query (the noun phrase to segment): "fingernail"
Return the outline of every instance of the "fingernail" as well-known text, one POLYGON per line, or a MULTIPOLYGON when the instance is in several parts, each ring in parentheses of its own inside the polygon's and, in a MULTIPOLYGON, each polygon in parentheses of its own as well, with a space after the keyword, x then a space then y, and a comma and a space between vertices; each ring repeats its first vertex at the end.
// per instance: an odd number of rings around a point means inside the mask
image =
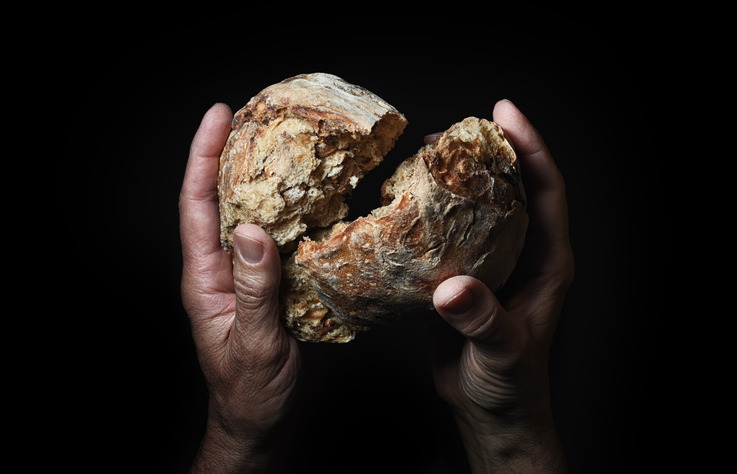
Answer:
POLYGON ((452 314, 460 315, 468 311, 472 306, 474 302, 473 294, 470 289, 466 287, 449 299, 442 307, 446 311, 452 314))
POLYGON ((442 132, 440 133, 436 133, 425 136, 423 140, 425 144, 430 144, 432 143, 440 137, 443 133, 442 132))
POLYGON ((257 264, 262 260, 264 252, 264 248, 262 243, 245 235, 239 234, 234 234, 235 247, 241 259, 249 264, 257 264))

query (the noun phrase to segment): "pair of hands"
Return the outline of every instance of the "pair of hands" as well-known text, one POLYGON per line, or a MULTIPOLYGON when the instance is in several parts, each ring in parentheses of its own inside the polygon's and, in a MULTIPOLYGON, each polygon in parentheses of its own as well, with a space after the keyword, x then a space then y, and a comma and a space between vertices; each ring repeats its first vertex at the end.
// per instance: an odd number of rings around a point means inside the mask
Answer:
MULTIPOLYGON (((504 471, 533 472, 566 472, 566 464, 551 415, 547 366, 550 345, 565 294, 573 278, 573 258, 568 235, 568 221, 564 182, 539 133, 510 101, 498 101, 492 115, 512 140, 522 165, 530 222, 525 247, 514 273, 520 284, 503 306, 484 284, 472 277, 458 276, 443 282, 434 293, 434 306, 449 325, 433 329, 433 373, 437 391, 453 411, 474 472, 504 471)), ((300 359, 298 343, 283 329, 279 317, 280 258, 272 238, 256 225, 240 225, 234 235, 235 259, 220 247, 217 184, 219 156, 230 130, 232 114, 227 105, 217 104, 206 113, 192 143, 180 199, 181 233, 183 252, 182 299, 191 324, 198 355, 210 392, 207 430, 192 472, 257 472, 269 464, 269 453, 262 443, 284 417, 295 392, 300 359)))

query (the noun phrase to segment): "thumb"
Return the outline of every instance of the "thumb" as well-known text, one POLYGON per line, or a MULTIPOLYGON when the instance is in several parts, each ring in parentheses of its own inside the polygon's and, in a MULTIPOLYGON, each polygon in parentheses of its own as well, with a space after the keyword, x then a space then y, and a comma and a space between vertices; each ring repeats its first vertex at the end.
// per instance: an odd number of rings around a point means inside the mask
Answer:
POLYGON ((488 355, 496 355, 509 351, 519 341, 520 329, 517 322, 508 314, 488 287, 480 281, 474 278, 466 276, 458 276, 449 279, 440 284, 434 293, 433 303, 439 314, 453 327, 484 353, 488 355))
POLYGON ((273 239, 262 229, 255 225, 247 224, 238 226, 234 233, 234 278, 236 298, 236 316, 233 325, 233 336, 237 337, 236 343, 255 344, 263 344, 278 338, 283 330, 279 318, 279 287, 281 276, 281 266, 279 254, 273 239))

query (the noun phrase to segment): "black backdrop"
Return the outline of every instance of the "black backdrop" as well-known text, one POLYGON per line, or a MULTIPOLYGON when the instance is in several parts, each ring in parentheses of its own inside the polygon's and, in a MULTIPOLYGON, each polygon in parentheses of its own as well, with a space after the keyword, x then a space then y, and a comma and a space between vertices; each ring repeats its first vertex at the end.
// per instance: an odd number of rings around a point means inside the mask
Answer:
MULTIPOLYGON (((227 102, 235 112, 264 87, 301 72, 330 72, 373 91, 405 114, 410 123, 382 167, 364 180, 352 199, 352 213, 357 216, 378 205, 377 183, 422 145, 423 135, 442 130, 467 116, 489 117, 497 99, 512 99, 542 133, 566 180, 577 272, 555 336, 550 365, 555 417, 571 468, 578 472, 637 472, 654 425, 652 330, 660 313, 659 227, 661 218, 658 158, 649 139, 648 80, 638 47, 619 42, 623 34, 632 40, 647 33, 637 21, 605 23, 600 16, 527 7, 504 20, 477 18, 453 27, 438 10, 435 21, 398 24, 345 21, 339 31, 325 32, 318 23, 305 21, 298 28, 267 20, 216 16, 170 23, 165 29, 153 22, 101 23, 72 32, 58 52, 69 80, 44 113, 57 112, 65 146, 61 166, 65 266, 74 270, 62 284, 66 306, 76 310, 79 336, 68 348, 78 386, 68 421, 84 422, 84 434, 71 441, 97 471, 183 472, 194 457, 205 422, 207 395, 178 291, 181 266, 177 202, 190 142, 204 113, 215 102, 227 102)), ((299 472, 446 472, 465 472, 464 454, 451 417, 435 394, 425 357, 423 331, 403 328, 374 331, 347 345, 304 345, 308 378, 315 389, 304 401, 306 411, 281 455, 299 472)))

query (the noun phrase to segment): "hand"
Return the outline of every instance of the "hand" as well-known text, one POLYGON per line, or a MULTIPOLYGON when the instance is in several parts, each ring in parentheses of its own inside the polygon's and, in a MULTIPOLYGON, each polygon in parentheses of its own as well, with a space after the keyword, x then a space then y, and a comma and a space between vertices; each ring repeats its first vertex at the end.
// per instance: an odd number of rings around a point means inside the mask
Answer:
POLYGON ((513 276, 522 282, 503 306, 483 283, 470 277, 460 276, 445 281, 434 291, 435 308, 457 333, 446 327, 436 330, 433 374, 439 395, 452 407, 474 472, 565 472, 567 468, 551 415, 547 369, 549 349, 564 297, 573 277, 573 258, 568 235, 568 221, 564 182, 541 137, 521 112, 510 101, 499 101, 492 115, 512 140, 521 163, 522 175, 527 194, 530 222, 525 247, 513 276))
POLYGON ((234 232, 234 258, 220 246, 217 180, 220 153, 229 134, 232 114, 227 106, 218 103, 207 112, 193 140, 180 197, 180 228, 183 253, 182 299, 190 320, 199 360, 209 388, 209 412, 206 432, 192 472, 254 472, 264 467, 269 459, 264 444, 267 437, 284 416, 295 388, 299 362, 298 348, 295 340, 287 335, 279 319, 278 289, 280 280, 280 260, 277 248, 270 236, 257 226, 241 225, 234 232))

